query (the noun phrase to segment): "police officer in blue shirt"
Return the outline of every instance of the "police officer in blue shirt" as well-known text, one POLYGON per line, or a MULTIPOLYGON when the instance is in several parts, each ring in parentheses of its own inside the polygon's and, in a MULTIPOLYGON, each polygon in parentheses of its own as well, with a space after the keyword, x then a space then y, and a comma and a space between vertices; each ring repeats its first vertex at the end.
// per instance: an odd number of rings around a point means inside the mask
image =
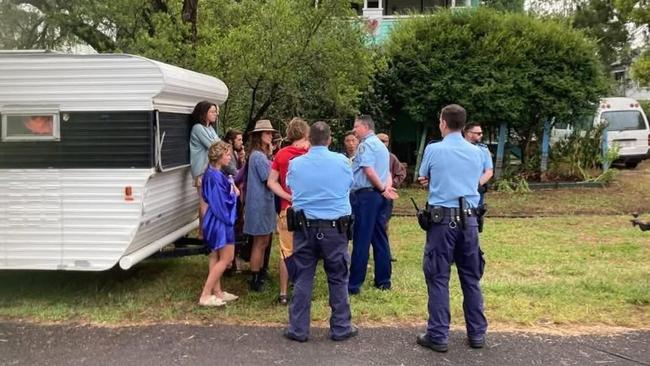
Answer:
POLYGON ((483 224, 483 216, 486 211, 486 205, 484 204, 485 196, 487 189, 487 183, 493 175, 493 166, 492 157, 487 145, 481 142, 483 136, 483 132, 479 123, 471 123, 466 125, 463 132, 466 140, 471 143, 480 148, 483 154, 482 174, 479 181, 479 186, 478 190, 480 197, 478 208, 480 214, 478 219, 479 223, 479 232, 482 232, 483 224))
POLYGON ((361 115, 354 121, 354 131, 360 142, 353 164, 354 182, 350 199, 355 220, 353 238, 353 247, 350 270, 350 278, 348 288, 349 294, 358 294, 366 276, 370 245, 373 247, 374 269, 374 286, 382 290, 389 290, 391 286, 391 257, 388 239, 385 226, 386 220, 385 214, 388 201, 397 198, 397 193, 392 187, 392 180, 389 168, 389 153, 387 148, 377 137, 374 132, 374 122, 370 116, 361 115))
POLYGON ((479 206, 483 206, 484 199, 485 187, 487 183, 493 176, 493 167, 492 156, 487 145, 481 142, 483 136, 483 132, 479 123, 470 123, 465 126, 464 131, 464 137, 469 142, 480 148, 483 154, 482 173, 479 182, 479 189, 480 197, 479 206))
POLYGON ((449 302, 449 284, 451 264, 455 262, 463 293, 463 307, 469 345, 473 348, 480 348, 484 346, 487 323, 483 307, 483 299, 479 282, 483 274, 484 262, 479 246, 476 212, 479 202, 479 195, 477 189, 482 172, 483 154, 480 149, 464 140, 461 132, 466 120, 466 113, 464 107, 453 104, 442 108, 439 125, 444 141, 427 146, 419 172, 419 181, 429 187, 427 210, 430 216, 423 259, 423 269, 428 290, 428 311, 429 315, 426 333, 417 336, 417 343, 438 352, 446 352, 448 348, 448 338, 450 317, 449 302))
POLYGON ((331 142, 330 127, 324 122, 315 122, 310 129, 310 137, 311 147, 307 154, 295 158, 290 162, 287 177, 287 183, 292 193, 292 210, 287 213, 288 226, 294 233, 293 240, 294 250, 293 255, 286 259, 287 268, 293 284, 293 295, 289 308, 289 325, 283 334, 287 338, 301 342, 307 341, 309 335, 311 298, 316 267, 319 258, 323 258, 329 289, 329 303, 331 307, 330 328, 330 339, 337 341, 344 340, 357 335, 359 330, 351 324, 351 314, 347 289, 349 256, 348 251, 349 229, 351 224, 349 194, 353 179, 349 160, 341 154, 328 151, 328 146, 331 142))

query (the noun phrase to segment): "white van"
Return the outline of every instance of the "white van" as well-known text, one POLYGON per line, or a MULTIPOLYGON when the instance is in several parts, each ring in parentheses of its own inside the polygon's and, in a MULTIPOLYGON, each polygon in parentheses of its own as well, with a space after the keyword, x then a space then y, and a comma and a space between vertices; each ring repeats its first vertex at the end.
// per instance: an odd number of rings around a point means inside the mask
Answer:
MULTIPOLYGON (((595 126, 601 123, 607 123, 607 138, 609 147, 619 146, 619 157, 617 161, 625 163, 626 167, 633 168, 637 166, 640 161, 649 157, 650 151, 650 127, 646 116, 638 101, 630 98, 614 97, 601 99, 599 106, 593 119, 593 125, 595 126)), ((585 124, 577 121, 576 126, 557 126, 552 130, 551 137, 552 144, 563 137, 567 136, 576 128, 580 129, 585 124)))

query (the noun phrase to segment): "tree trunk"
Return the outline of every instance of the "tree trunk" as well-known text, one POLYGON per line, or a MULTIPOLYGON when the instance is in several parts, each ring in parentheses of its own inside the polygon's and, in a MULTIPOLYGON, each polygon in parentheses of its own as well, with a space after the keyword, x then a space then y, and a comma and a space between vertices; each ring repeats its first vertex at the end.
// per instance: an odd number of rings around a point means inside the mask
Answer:
POLYGON ((197 20, 198 0, 184 0, 182 10, 182 17, 183 21, 190 23, 191 31, 190 40, 192 44, 195 44, 198 38, 197 33, 197 20))
POLYGON ((244 133, 244 136, 247 136, 250 131, 254 128, 254 122, 253 115, 255 107, 256 101, 257 92, 260 84, 260 80, 258 79, 256 83, 252 88, 251 97, 251 102, 250 106, 248 119, 244 133))
POLYGON ((269 95, 264 102, 260 107, 255 113, 255 115, 253 115, 257 90, 258 91, 259 81, 253 91, 251 99, 251 108, 249 114, 249 120, 247 125, 246 132, 247 133, 253 129, 256 122, 264 116, 269 108, 275 100, 275 95, 279 87, 278 83, 272 85, 269 95))
POLYGON ((84 23, 79 22, 68 25, 72 33, 74 34, 90 46, 99 53, 108 52, 114 52, 116 49, 116 44, 112 39, 96 29, 84 23))

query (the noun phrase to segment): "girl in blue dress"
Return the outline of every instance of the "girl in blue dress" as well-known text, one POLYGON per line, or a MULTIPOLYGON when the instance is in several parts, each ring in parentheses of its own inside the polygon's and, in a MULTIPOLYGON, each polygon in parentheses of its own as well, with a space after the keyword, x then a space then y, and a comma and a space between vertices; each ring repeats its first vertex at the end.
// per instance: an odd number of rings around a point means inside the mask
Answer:
POLYGON ((213 144, 208 151, 209 165, 203 176, 201 190, 207 205, 207 209, 202 224, 204 242, 210 251, 209 260, 209 271, 199 301, 200 306, 223 306, 227 302, 239 297, 222 290, 221 285, 221 278, 225 270, 232 261, 234 254, 234 225, 236 217, 236 205, 239 192, 235 186, 231 177, 226 177, 222 171, 223 167, 228 165, 232 157, 230 144, 221 141, 213 144))

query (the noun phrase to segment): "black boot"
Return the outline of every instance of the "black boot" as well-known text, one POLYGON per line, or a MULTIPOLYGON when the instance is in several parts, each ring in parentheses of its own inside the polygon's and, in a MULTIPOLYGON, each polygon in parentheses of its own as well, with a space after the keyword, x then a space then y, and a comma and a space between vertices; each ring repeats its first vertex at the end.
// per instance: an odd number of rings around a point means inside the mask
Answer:
POLYGON ((261 276, 259 272, 252 272, 252 276, 249 282, 249 286, 251 291, 256 292, 262 292, 263 288, 263 284, 261 276))
POLYGON ((266 284, 268 280, 268 271, 266 268, 262 268, 259 273, 260 280, 262 284, 266 284))

